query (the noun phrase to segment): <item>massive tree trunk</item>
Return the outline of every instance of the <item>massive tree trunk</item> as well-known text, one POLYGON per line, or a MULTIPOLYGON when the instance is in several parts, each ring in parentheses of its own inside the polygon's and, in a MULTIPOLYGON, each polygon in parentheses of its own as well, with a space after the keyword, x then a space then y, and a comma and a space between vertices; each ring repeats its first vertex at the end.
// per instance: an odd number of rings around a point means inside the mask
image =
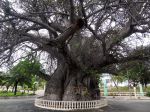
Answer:
POLYGON ((62 63, 58 63, 60 64, 58 65, 56 70, 55 71, 52 75, 50 80, 48 81, 47 82, 45 93, 45 97, 46 99, 57 100, 61 100, 63 96, 62 97, 63 91, 64 76, 66 74, 67 70, 67 66, 63 61, 62 63))
POLYGON ((45 98, 47 99, 54 100, 64 100, 68 101, 73 100, 95 100, 100 98, 100 92, 98 86, 98 82, 97 78, 92 75, 88 74, 77 68, 72 66, 68 66, 68 64, 64 63, 62 63, 58 65, 58 67, 55 71, 51 78, 47 83, 45 94, 45 98))
POLYGON ((68 83, 65 86, 64 91, 63 100, 95 100, 100 98, 100 93, 97 82, 96 78, 93 78, 85 73, 79 70, 73 70, 71 71, 70 72, 69 77, 67 79, 65 83, 68 83))

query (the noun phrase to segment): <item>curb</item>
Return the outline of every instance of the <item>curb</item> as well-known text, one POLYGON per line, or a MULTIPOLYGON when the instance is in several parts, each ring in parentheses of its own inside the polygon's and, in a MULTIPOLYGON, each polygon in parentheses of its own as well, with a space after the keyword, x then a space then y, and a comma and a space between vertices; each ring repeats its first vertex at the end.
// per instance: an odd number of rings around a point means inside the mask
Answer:
POLYGON ((113 100, 111 99, 118 100, 150 100, 150 97, 136 97, 138 98, 130 97, 132 98, 128 97, 115 97, 111 96, 113 97, 107 97, 105 98, 109 100, 109 99, 113 100))
POLYGON ((38 96, 34 95, 32 96, 14 96, 10 97, 4 96, 6 97, 0 97, 0 99, 16 99, 29 98, 36 98, 38 96))

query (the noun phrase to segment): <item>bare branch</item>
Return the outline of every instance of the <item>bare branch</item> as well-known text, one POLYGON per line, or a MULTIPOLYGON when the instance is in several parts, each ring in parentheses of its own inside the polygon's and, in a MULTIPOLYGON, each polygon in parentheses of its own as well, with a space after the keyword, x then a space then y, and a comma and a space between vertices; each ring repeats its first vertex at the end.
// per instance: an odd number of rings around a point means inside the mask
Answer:
POLYGON ((15 17, 21 19, 28 21, 30 21, 39 25, 45 28, 51 32, 56 36, 57 36, 57 34, 55 30, 46 24, 41 22, 41 21, 31 18, 30 18, 26 15, 27 16, 19 14, 11 12, 10 11, 10 15, 15 17))
POLYGON ((40 71, 38 71, 40 72, 36 74, 36 75, 45 80, 48 81, 51 79, 51 76, 40 71))
POLYGON ((69 37, 79 30, 81 28, 84 26, 84 20, 80 19, 76 20, 76 23, 71 25, 71 26, 64 31, 65 32, 61 34, 57 39, 50 41, 50 43, 47 44, 50 45, 51 45, 51 42, 57 43, 59 43, 57 45, 59 46, 65 43, 68 38, 69 40, 69 37))
POLYGON ((73 0, 69 0, 70 4, 70 19, 71 23, 74 23, 75 19, 75 11, 74 4, 73 0))

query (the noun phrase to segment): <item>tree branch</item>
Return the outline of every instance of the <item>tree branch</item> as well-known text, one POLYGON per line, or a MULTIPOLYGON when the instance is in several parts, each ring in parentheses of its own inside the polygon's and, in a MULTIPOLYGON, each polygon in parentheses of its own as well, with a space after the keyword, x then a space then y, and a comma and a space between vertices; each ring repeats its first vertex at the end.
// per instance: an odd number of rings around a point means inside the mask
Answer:
POLYGON ((145 61, 149 59, 150 59, 149 56, 146 56, 138 55, 136 56, 131 56, 120 59, 119 59, 114 63, 123 63, 136 60, 145 60, 145 61))
POLYGON ((111 44, 107 44, 107 50, 109 50, 119 43, 124 39, 127 37, 129 37, 132 33, 133 35, 134 26, 130 23, 130 19, 129 21, 124 28, 120 31, 116 31, 116 32, 109 42, 111 44))
POLYGON ((11 18, 0 20, 0 24, 1 23, 14 20, 14 19, 18 19, 14 17, 15 18, 11 18))
POLYGON ((75 10, 73 2, 73 0, 69 0, 70 2, 70 19, 71 23, 74 23, 75 19, 75 10))
POLYGON ((56 39, 49 41, 50 42, 46 44, 51 45, 51 41, 52 42, 56 43, 58 47, 59 47, 65 43, 66 41, 67 40, 68 40, 71 35, 72 35, 84 26, 84 20, 82 19, 77 19, 75 23, 76 24, 73 24, 68 28, 63 32, 65 33, 63 33, 56 39))
POLYGON ((53 34, 55 35, 53 36, 57 36, 57 32, 52 28, 48 25, 40 21, 33 18, 30 18, 26 15, 15 13, 11 12, 8 14, 17 18, 21 19, 35 23, 45 28, 53 34))
POLYGON ((38 71, 40 72, 36 74, 36 75, 45 80, 48 81, 51 79, 51 76, 40 71, 38 71))

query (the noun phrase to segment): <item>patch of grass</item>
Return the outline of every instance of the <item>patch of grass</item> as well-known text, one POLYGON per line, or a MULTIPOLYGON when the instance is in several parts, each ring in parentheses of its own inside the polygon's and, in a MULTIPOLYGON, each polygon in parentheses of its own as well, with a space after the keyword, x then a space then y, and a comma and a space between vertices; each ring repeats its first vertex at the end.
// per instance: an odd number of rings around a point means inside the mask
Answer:
POLYGON ((127 87, 118 87, 118 89, 115 87, 111 87, 113 88, 109 89, 109 92, 115 92, 119 91, 124 92, 128 92, 129 90, 129 88, 127 87))
MULTIPOLYGON (((124 87, 118 87, 118 89, 115 87, 108 88, 110 89, 107 91, 112 92, 118 92, 116 91, 125 92, 129 92, 129 88, 126 86, 124 87)), ((150 86, 146 87, 148 88, 143 87, 143 91, 145 92, 149 92, 150 90, 150 86)), ((140 90, 139 86, 137 86, 136 89, 137 92, 141 91, 140 90)), ((134 87, 130 88, 130 92, 133 92, 134 91, 133 88, 134 87)))
POLYGON ((18 96, 30 96, 35 94, 31 94, 18 92, 17 93, 15 96, 13 92, 1 91, 0 92, 0 97, 5 97, 18 96))

